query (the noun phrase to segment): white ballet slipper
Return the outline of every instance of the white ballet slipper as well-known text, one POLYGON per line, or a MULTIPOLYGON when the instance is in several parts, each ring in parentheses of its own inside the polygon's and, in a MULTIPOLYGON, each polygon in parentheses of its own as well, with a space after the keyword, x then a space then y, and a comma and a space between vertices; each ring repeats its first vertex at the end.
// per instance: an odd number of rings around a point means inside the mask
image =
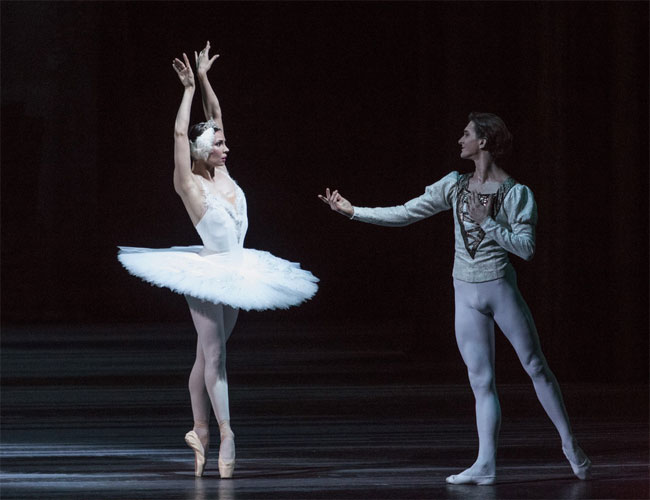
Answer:
POLYGON ((578 460, 582 460, 580 464, 575 463, 570 457, 566 449, 562 447, 565 456, 569 462, 574 473, 578 478, 582 480, 586 480, 590 478, 591 474, 591 467, 592 463, 591 461, 580 447, 576 447, 577 451, 577 456, 578 460))
POLYGON ((446 478, 446 482, 450 484, 459 485, 493 485, 496 481, 496 475, 473 475, 462 473, 455 475, 451 475, 446 478))

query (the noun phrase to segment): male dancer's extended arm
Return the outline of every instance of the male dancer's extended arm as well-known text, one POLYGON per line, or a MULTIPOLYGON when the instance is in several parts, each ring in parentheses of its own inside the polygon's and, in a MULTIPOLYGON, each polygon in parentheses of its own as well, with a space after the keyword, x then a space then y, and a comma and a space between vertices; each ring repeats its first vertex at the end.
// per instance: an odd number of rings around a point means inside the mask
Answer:
POLYGON ((386 226, 405 226, 436 214, 452 207, 452 198, 451 193, 457 182, 458 172, 452 172, 439 181, 426 187, 425 192, 420 196, 398 206, 371 208, 354 206, 351 219, 374 224, 386 226))

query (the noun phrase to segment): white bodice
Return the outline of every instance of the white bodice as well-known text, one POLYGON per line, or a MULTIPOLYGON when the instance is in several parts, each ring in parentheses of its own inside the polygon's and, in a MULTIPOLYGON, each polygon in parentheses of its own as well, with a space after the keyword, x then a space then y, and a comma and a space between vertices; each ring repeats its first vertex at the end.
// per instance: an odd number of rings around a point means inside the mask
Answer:
POLYGON ((228 253, 238 251, 242 249, 248 225, 246 201, 244 193, 235 181, 235 206, 223 198, 213 194, 208 190, 204 179, 199 177, 203 193, 206 210, 196 227, 198 233, 204 245, 204 250, 201 254, 228 253))

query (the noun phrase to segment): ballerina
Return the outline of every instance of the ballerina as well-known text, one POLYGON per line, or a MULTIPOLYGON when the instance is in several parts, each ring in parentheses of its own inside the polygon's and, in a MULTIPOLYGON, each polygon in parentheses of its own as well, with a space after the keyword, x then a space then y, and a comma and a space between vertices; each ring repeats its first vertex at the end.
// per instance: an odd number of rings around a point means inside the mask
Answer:
POLYGON ((399 206, 382 208, 355 207, 336 190, 318 196, 334 210, 354 220, 386 226, 404 226, 446 210, 452 210, 455 224, 455 255, 453 271, 455 294, 455 326, 457 343, 468 372, 469 381, 475 397, 476 422, 479 439, 478 457, 472 466, 458 474, 446 478, 447 483, 486 485, 494 483, 496 478, 496 448, 501 416, 494 378, 494 326, 496 322, 514 348, 522 365, 532 380, 538 399, 560 435, 564 452, 577 478, 588 479, 591 463, 574 438, 557 380, 551 371, 542 352, 537 331, 530 311, 518 289, 515 271, 508 259, 508 251, 528 261, 533 257, 535 246, 536 205, 531 189, 516 181, 498 165, 511 149, 512 136, 499 116, 488 113, 471 113, 459 143, 461 147, 460 158, 474 161, 474 172, 463 174, 453 171, 434 184, 426 187, 424 194, 399 206))
POLYGON ((230 420, 226 366, 226 343, 235 325, 239 309, 258 310, 292 307, 310 298, 316 293, 318 279, 295 263, 284 260, 265 252, 242 247, 248 224, 245 194, 230 176, 226 163, 228 153, 220 105, 206 74, 218 56, 209 57, 210 45, 208 41, 205 48, 195 56, 198 78, 203 96, 203 106, 207 121, 195 125, 188 131, 191 106, 195 89, 195 80, 187 55, 183 52, 183 60, 175 58, 172 64, 184 89, 174 128, 174 187, 204 245, 158 249, 121 247, 117 258, 130 273, 150 283, 185 295, 197 334, 196 358, 188 381, 194 423, 193 429, 186 434, 185 440, 195 453, 195 476, 200 477, 204 473, 210 438, 209 428, 210 410, 214 411, 220 433, 218 466, 221 478, 232 478, 235 464, 235 445, 230 420))

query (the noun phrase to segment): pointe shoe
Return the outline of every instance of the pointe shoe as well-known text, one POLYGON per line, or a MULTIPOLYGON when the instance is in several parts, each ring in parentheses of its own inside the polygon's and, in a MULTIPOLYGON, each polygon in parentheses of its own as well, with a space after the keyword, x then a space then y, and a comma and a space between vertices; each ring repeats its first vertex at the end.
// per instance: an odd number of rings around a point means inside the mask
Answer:
POLYGON ((496 475, 485 475, 487 476, 472 475, 461 473, 462 474, 452 475, 447 477, 446 482, 450 484, 461 485, 491 485, 495 483, 496 479, 496 475))
POLYGON ((221 479, 227 479, 232 478, 235 466, 235 459, 229 460, 227 461, 220 459, 218 461, 218 466, 221 479))
POLYGON ((581 464, 577 464, 572 461, 566 449, 562 447, 565 456, 569 462, 574 473, 578 478, 582 480, 586 480, 590 478, 591 474, 591 467, 592 463, 581 448, 577 447, 578 452, 579 450, 579 455, 583 455, 584 459, 581 464))
MULTIPOLYGON (((226 460, 221 458, 221 448, 220 451, 220 455, 218 461, 218 466, 221 479, 227 479, 232 478, 235 466, 235 457, 226 460)), ((228 421, 224 421, 219 424, 221 439, 221 443, 226 439, 234 439, 234 434, 231 429, 228 421)))
POLYGON ((198 436, 194 430, 192 430, 185 434, 185 441, 188 445, 195 453, 195 477, 201 477, 204 471, 207 453, 198 436))

